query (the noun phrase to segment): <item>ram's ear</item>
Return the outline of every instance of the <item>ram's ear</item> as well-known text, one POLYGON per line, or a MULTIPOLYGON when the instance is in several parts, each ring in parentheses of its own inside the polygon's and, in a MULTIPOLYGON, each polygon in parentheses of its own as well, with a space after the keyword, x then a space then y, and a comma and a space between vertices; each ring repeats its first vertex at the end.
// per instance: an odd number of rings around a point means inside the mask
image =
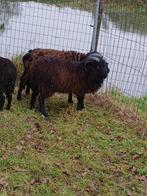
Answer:
POLYGON ((91 61, 86 61, 84 64, 84 68, 86 72, 88 71, 91 64, 91 61))
POLYGON ((88 62, 87 60, 84 64, 84 68, 86 72, 87 72, 94 62, 95 61, 90 60, 88 62))

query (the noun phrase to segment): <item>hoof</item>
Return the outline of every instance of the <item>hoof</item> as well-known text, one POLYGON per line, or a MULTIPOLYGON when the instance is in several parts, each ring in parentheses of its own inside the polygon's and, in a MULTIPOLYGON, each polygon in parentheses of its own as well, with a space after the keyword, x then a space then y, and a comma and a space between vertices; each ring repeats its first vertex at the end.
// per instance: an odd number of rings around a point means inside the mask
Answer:
POLYGON ((77 110, 78 113, 80 113, 84 110, 77 110))
POLYGON ((42 113, 41 116, 44 120, 48 121, 49 119, 48 115, 44 116, 42 113))
POLYGON ((77 108, 77 110, 78 112, 82 112, 85 108, 85 107, 81 108, 77 108))

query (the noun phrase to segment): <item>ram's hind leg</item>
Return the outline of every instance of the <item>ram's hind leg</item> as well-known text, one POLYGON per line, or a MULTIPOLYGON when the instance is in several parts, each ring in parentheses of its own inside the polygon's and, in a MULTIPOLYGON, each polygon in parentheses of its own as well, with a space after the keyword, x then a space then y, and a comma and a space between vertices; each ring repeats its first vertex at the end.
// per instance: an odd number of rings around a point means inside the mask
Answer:
POLYGON ((43 96, 39 95, 38 99, 39 103, 39 109, 40 113, 46 117, 48 117, 48 115, 45 109, 45 104, 44 106, 45 102, 45 98, 43 96))
POLYGON ((39 109, 40 113, 46 117, 48 117, 48 115, 45 108, 45 99, 48 97, 52 96, 53 92, 48 90, 47 88, 47 90, 45 89, 41 91, 38 98, 39 104, 39 109))
POLYGON ((26 85, 26 92, 25 90, 26 95, 30 93, 30 87, 29 80, 26 85))
POLYGON ((80 111, 85 108, 84 105, 84 95, 80 96, 77 96, 78 103, 77 104, 77 110, 80 111))
POLYGON ((31 97, 30 105, 30 109, 33 109, 35 106, 36 99, 39 93, 38 89, 34 90, 33 91, 31 97))
POLYGON ((0 111, 4 110, 3 109, 3 108, 5 101, 5 97, 2 92, 1 94, 0 92, 0 111))
POLYGON ((12 99, 12 94, 11 93, 9 94, 10 93, 6 94, 7 102, 7 104, 6 109, 9 110, 10 110, 12 99))

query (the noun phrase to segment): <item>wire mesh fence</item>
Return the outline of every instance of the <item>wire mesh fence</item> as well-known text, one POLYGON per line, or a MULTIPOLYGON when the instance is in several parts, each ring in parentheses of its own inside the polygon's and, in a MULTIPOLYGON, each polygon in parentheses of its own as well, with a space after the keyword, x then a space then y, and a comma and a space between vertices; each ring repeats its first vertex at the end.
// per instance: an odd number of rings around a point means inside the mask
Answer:
POLYGON ((147 16, 145 15, 144 8, 145 5, 141 4, 143 8, 139 7, 136 3, 132 4, 133 1, 124 1, 118 0, 120 1, 109 1, 105 5, 105 16, 104 14, 105 28, 101 27, 102 33, 102 38, 100 39, 99 48, 104 51, 105 55, 109 58, 111 67, 112 74, 110 78, 112 83, 125 94, 129 96, 139 96, 143 95, 147 93, 147 60, 146 62, 147 55, 147 51, 146 20, 147 16))
POLYGON ((108 60, 111 67, 111 72, 109 76, 107 84, 109 90, 109 85, 115 90, 113 95, 115 100, 119 102, 119 104, 126 104, 125 106, 126 108, 133 104, 138 109, 142 108, 140 109, 147 114, 146 96, 147 94, 147 16, 146 12, 147 8, 147 4, 144 0, 138 1, 132 1, 134 0, 124 1, 120 0, 116 1, 109 0, 105 1, 105 5, 103 19, 101 29, 101 36, 99 37, 99 41, 98 50, 102 51, 105 55, 108 60), (139 101, 128 97, 144 97, 139 101))
MULTIPOLYGON (((1 49, 1 53, 5 55, 17 54, 21 52, 24 52, 31 48, 40 47, 45 48, 64 49, 68 50, 70 49, 74 50, 78 50, 86 52, 89 50, 91 41, 92 27, 89 25, 92 24, 92 14, 89 12, 83 11, 76 9, 72 9, 67 5, 69 5, 68 1, 63 1, 61 5, 57 3, 60 1, 51 1, 55 3, 55 4, 40 3, 39 1, 20 2, 9 2, 7 5, 5 1, 1 1, 2 5, 1 18, 5 22, 1 21, 1 25, 4 25, 5 30, 2 35, 0 40, 3 45, 1 49), (8 24, 6 26, 6 19, 8 24), (55 5, 58 4, 58 7, 55 5)), ((86 4, 85 7, 86 10, 86 4)))
MULTIPOLYGON (((95 0, 50 0, 22 1, 0 0, 0 56, 13 57, 26 52, 30 49, 37 48, 49 48, 63 50, 74 50, 84 52, 89 52, 90 50, 92 38, 94 21, 94 14, 96 2, 95 0)), ((113 89, 113 98, 121 103, 127 99, 122 96, 118 98, 118 94, 120 93, 127 96, 140 97, 147 95, 147 4, 145 0, 106 0, 103 2, 104 7, 97 50, 102 53, 109 63, 110 69, 111 71, 108 79, 105 83, 104 90, 108 90, 113 89)), ((141 107, 145 108, 144 102, 141 107)))

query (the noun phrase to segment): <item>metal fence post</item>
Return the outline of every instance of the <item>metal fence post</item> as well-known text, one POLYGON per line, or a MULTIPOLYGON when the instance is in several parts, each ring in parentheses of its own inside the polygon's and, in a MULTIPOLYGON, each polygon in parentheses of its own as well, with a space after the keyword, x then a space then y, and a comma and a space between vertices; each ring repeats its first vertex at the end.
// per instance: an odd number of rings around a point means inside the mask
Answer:
POLYGON ((91 51, 96 51, 98 43, 99 36, 100 30, 101 22, 103 11, 103 0, 96 0, 96 7, 94 15, 94 22, 93 33, 91 45, 91 51))

